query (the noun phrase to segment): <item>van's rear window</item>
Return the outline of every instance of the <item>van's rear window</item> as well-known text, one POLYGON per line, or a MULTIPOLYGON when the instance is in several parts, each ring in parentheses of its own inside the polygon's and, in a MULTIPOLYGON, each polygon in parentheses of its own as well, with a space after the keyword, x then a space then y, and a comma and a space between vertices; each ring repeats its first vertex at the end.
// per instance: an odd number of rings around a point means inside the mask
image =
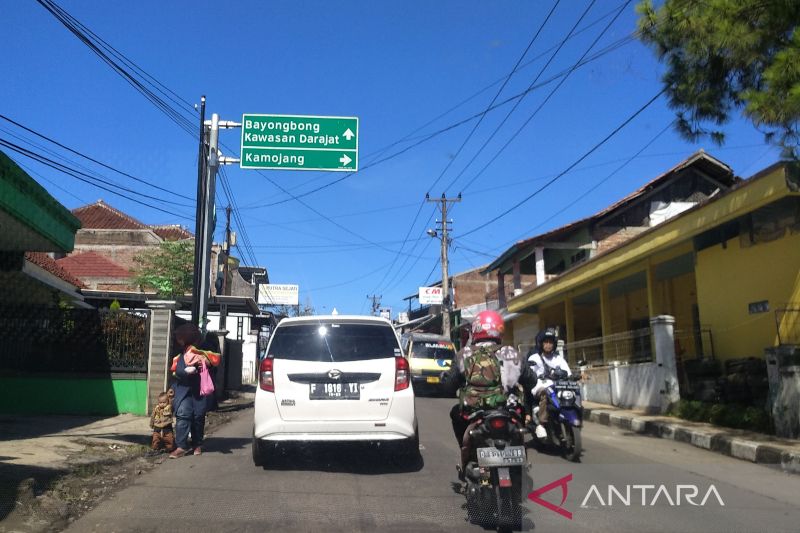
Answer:
POLYGON ((412 347, 411 358, 441 359, 450 360, 455 356, 455 350, 453 344, 448 342, 427 342, 422 341, 413 343, 412 347))
POLYGON ((278 359, 286 359, 304 361, 321 361, 340 362, 355 361, 400 356, 400 349, 393 329, 389 325, 375 324, 341 323, 342 324, 321 323, 280 326, 276 328, 268 350, 268 356, 278 359))

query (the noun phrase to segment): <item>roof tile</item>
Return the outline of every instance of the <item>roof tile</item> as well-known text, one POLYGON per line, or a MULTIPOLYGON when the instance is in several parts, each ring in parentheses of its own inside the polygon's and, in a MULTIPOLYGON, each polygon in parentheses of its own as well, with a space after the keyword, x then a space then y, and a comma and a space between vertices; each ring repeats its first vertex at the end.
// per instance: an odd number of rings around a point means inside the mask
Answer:
POLYGON ((46 253, 40 252, 25 252, 25 259, 38 266, 66 282, 71 284, 78 288, 84 288, 86 285, 60 265, 46 253))
POLYGON ((69 256, 58 260, 57 264, 75 277, 80 278, 98 277, 111 278, 130 278, 134 276, 130 271, 107 258, 93 251, 83 253, 69 256))
POLYGON ((114 208, 107 204, 102 200, 98 200, 96 203, 75 209, 72 212, 81 222, 83 229, 129 229, 133 230, 142 229, 148 229, 146 225, 130 216, 114 208))

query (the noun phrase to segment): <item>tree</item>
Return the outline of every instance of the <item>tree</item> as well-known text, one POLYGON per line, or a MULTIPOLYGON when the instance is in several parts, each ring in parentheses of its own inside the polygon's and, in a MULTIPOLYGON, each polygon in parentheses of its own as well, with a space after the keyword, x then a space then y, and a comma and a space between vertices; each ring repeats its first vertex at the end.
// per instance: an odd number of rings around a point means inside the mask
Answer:
POLYGON ((286 305, 279 305, 273 306, 273 310, 276 315, 280 315, 290 317, 310 316, 315 314, 315 309, 309 300, 307 298, 305 305, 300 306, 286 305))
POLYGON ((141 266, 135 270, 135 281, 139 286, 155 289, 159 297, 170 298, 175 298, 191 292, 193 283, 194 243, 190 240, 166 242, 161 243, 158 251, 143 253, 135 257, 135 262, 141 266))
POLYGON ((719 144, 724 141, 724 133, 715 128, 710 129, 705 125, 719 126, 729 121, 732 112, 739 109, 764 134, 767 141, 782 147, 787 158, 797 159, 800 137, 800 35, 796 27, 800 21, 800 2, 795 0, 665 0, 661 8, 655 8, 651 0, 643 0, 638 6, 640 39, 654 48, 667 69, 663 79, 671 107, 676 110, 678 131, 686 138, 693 141, 706 135, 719 144))

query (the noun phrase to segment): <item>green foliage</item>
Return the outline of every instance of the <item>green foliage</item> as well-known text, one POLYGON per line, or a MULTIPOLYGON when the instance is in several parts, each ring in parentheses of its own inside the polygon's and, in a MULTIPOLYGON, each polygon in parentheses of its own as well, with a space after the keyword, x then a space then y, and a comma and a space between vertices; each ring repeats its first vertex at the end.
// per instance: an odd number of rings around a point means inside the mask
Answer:
POLYGON ((134 259, 139 266, 135 271, 135 282, 142 287, 154 289, 159 297, 174 298, 191 292, 193 280, 194 244, 190 239, 185 241, 162 242, 158 251, 141 254, 134 259))
POLYGON ((708 129, 705 124, 720 126, 728 121, 732 112, 738 109, 764 133, 766 140, 782 147, 787 158, 797 159, 800 152, 800 36, 796 28, 800 19, 800 3, 796 0, 709 0, 702 2, 694 0, 665 0, 661 7, 655 8, 651 0, 644 0, 638 5, 640 38, 644 43, 651 45, 667 68, 664 78, 671 107, 676 110, 678 131, 686 138, 693 141, 706 135, 719 144, 724 141, 724 133, 716 128, 708 129))
POLYGON ((765 433, 772 433, 773 429, 771 419, 768 412, 762 408, 732 404, 719 404, 690 400, 680 400, 673 408, 669 414, 689 421, 710 423, 715 425, 765 433))

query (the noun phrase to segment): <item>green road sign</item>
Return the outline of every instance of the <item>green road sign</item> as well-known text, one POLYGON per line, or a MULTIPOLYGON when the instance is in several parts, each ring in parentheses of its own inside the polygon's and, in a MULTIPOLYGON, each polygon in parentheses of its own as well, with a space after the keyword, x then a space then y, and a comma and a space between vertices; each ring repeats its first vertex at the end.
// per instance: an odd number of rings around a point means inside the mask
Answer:
POLYGON ((293 116, 244 114, 242 119, 241 168, 251 169, 358 171, 358 117, 293 116))

